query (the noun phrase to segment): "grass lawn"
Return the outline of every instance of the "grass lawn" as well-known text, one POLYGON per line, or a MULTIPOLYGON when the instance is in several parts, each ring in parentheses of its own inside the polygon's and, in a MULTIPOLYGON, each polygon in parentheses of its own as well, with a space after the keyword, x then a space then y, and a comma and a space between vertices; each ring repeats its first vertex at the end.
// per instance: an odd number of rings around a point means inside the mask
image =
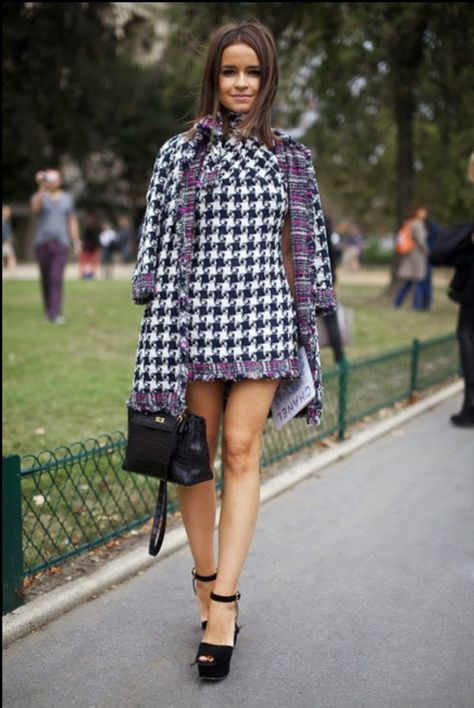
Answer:
MULTIPOLYGON (((43 318, 38 281, 3 281, 3 375, 3 453, 27 454, 126 428, 126 401, 131 386, 135 352, 142 309, 131 303, 129 281, 66 281, 65 286, 65 314, 67 321, 64 326, 51 325, 43 318)), ((415 337, 423 340, 454 332, 458 307, 447 299, 444 288, 436 290, 433 310, 427 313, 412 312, 407 304, 403 310, 394 311, 379 286, 341 284, 338 290, 340 301, 354 312, 353 344, 346 351, 348 360, 381 353, 409 343, 415 337)), ((326 370, 333 367, 332 353, 325 349, 322 353, 323 366, 326 370)))
MULTIPOLYGON (((347 351, 347 358, 351 360, 365 356, 374 355, 409 344, 416 338, 424 340, 455 332, 459 306, 447 298, 445 287, 438 287, 434 289, 433 305, 431 310, 427 312, 412 311, 410 293, 401 309, 395 311, 390 300, 384 293, 384 287, 377 285, 347 285, 341 284, 336 291, 340 304, 353 310, 354 324, 353 341, 347 351)), ((322 353, 323 364, 331 364, 332 358, 330 350, 324 349, 322 353)))

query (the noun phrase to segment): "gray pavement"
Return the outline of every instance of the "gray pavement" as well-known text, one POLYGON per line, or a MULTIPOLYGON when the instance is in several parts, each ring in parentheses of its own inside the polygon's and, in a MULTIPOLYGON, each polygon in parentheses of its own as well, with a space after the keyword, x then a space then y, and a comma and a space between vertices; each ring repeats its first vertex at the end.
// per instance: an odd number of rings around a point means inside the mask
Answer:
POLYGON ((220 684, 199 684, 196 667, 190 667, 201 635, 190 582, 191 556, 186 548, 156 562, 151 568, 12 644, 4 653, 4 703, 7 708, 69 708, 233 707, 362 708, 474 708, 474 513, 474 433, 449 426, 448 417, 461 403, 458 395, 312 476, 262 506, 257 530, 240 584, 242 629, 232 661, 230 677, 220 684))

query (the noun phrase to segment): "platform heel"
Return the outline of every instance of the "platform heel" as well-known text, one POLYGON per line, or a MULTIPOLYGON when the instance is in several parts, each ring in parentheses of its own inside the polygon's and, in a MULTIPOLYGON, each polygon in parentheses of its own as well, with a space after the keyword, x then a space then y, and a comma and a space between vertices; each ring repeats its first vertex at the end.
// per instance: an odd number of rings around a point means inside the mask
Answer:
POLYGON ((240 628, 237 623, 238 615, 238 600, 240 600, 240 593, 237 591, 234 595, 228 596, 218 595, 211 591, 211 600, 219 602, 235 602, 236 610, 236 615, 234 633, 234 645, 216 645, 205 642, 201 642, 199 646, 195 661, 198 667, 199 677, 205 680, 211 680, 216 681, 224 679, 228 675, 230 668, 230 663, 233 651, 240 628), (212 661, 203 661, 198 658, 202 656, 208 656, 212 657, 212 661))

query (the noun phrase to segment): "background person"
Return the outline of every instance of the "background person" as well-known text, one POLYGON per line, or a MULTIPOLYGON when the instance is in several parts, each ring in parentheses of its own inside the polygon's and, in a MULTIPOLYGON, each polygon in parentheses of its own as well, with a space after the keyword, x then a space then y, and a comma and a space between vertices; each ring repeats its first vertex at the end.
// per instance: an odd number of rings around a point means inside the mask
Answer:
POLYGON ((47 319, 56 324, 64 324, 64 319, 62 315, 63 299, 63 286, 64 270, 69 254, 70 242, 72 241, 74 252, 78 257, 81 251, 79 227, 72 196, 65 191, 61 189, 62 180, 59 170, 53 169, 37 172, 35 179, 38 185, 37 192, 31 197, 31 209, 36 218, 35 243, 35 253, 39 264, 44 308, 47 319))
MULTIPOLYGON (((427 241, 428 233, 425 221, 428 215, 428 212, 425 206, 416 206, 411 211, 408 218, 413 246, 412 250, 400 256, 396 274, 397 279, 402 282, 394 300, 394 307, 398 309, 401 307, 410 290, 425 279, 427 272, 427 260, 429 252, 427 241)), ((413 309, 415 309, 416 302, 413 298, 413 309)))
POLYGON ((13 242, 14 239, 11 224, 11 207, 8 205, 2 205, 2 260, 4 272, 13 275, 16 267, 16 257, 13 242))
MULTIPOLYGON (((429 261, 429 256, 427 254, 426 270, 426 274, 424 279, 416 284, 415 289, 413 306, 415 310, 429 311, 431 308, 433 297, 432 274, 432 267, 429 261)), ((440 229, 437 223, 428 215, 425 220, 425 224, 427 232, 427 240, 428 254, 435 246, 440 229)))
POLYGON ((454 274, 448 288, 448 296, 459 305, 459 311, 457 329, 462 373, 464 380, 464 398, 460 412, 451 416, 451 422, 460 427, 474 427, 474 222, 467 222, 454 225, 441 230, 436 244, 430 256, 431 263, 435 266, 445 266, 454 267, 454 274))
MULTIPOLYGON (((335 362, 338 363, 345 359, 340 328, 339 325, 337 312, 333 312, 325 316, 324 321, 327 330, 330 346, 332 350, 335 362)), ((333 286, 335 290, 336 280, 336 272, 338 260, 338 252, 333 241, 332 223, 330 217, 324 213, 324 220, 327 237, 329 257, 331 266, 333 286)))
POLYGON ((118 238, 117 233, 110 222, 105 222, 103 225, 99 235, 99 240, 102 251, 101 254, 101 261, 103 272, 103 276, 107 279, 111 278, 113 274, 114 255, 118 248, 118 238))
POLYGON ((342 235, 342 265, 344 269, 350 272, 356 272, 360 266, 360 258, 364 243, 364 239, 358 227, 355 223, 351 222, 345 225, 342 235))
POLYGON ((125 264, 130 262, 134 239, 134 230, 130 218, 125 215, 120 215, 117 224, 117 235, 118 249, 121 255, 122 261, 125 264))
POLYGON ((100 257, 100 242, 99 238, 101 230, 97 218, 93 213, 86 216, 82 232, 82 249, 79 261, 79 270, 80 276, 84 279, 91 279, 95 278, 100 257))

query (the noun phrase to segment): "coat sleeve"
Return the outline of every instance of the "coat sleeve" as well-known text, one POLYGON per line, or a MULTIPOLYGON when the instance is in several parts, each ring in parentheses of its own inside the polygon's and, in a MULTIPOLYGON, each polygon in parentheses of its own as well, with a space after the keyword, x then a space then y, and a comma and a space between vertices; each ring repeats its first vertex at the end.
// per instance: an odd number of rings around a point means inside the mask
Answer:
POLYGON ((155 161, 146 197, 146 208, 137 256, 137 262, 132 277, 132 296, 134 304, 145 304, 151 301, 155 295, 157 263, 158 255, 162 238, 163 216, 167 183, 171 170, 173 147, 174 140, 172 139, 162 146, 155 161))
POLYGON ((412 235, 420 250, 423 254, 428 255, 429 251, 427 244, 427 238, 428 234, 426 228, 421 220, 415 220, 411 226, 412 235))
POLYGON ((332 274, 325 223, 315 171, 310 150, 306 148, 306 156, 309 179, 309 188, 313 214, 315 261, 315 271, 313 285, 317 316, 330 314, 336 311, 336 302, 333 287, 332 274))

